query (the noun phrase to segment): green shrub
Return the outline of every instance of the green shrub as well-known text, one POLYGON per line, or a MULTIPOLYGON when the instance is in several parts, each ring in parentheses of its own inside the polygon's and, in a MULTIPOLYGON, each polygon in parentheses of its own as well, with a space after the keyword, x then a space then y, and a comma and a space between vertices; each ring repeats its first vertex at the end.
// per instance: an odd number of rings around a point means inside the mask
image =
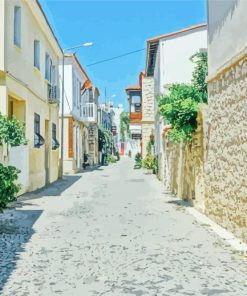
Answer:
POLYGON ((6 207, 8 203, 12 202, 16 200, 16 196, 19 191, 21 187, 19 184, 16 184, 16 180, 18 179, 18 174, 21 172, 12 166, 4 166, 4 165, 0 163, 0 209, 2 209, 6 207))
POLYGON ((118 162, 120 159, 120 154, 118 150, 117 152, 116 150, 115 155, 117 159, 118 162))
POLYGON ((0 114, 0 144, 1 146, 4 142, 12 146, 18 146, 22 144, 27 144, 27 141, 25 137, 24 130, 24 125, 20 122, 14 117, 11 120, 7 117, 0 114))
POLYGON ((207 103, 207 85, 205 81, 207 73, 207 52, 198 52, 191 57, 191 61, 196 64, 192 75, 192 79, 191 84, 175 84, 170 86, 168 95, 164 97, 159 100, 159 109, 160 113, 164 118, 166 122, 171 125, 171 127, 168 132, 168 138, 172 141, 177 143, 182 142, 187 142, 191 140, 197 128, 197 116, 199 109, 199 103, 207 103))
POLYGON ((116 157, 110 154, 111 155, 107 155, 107 161, 106 159, 107 164, 114 163, 116 163, 116 157))
POLYGON ((135 164, 134 168, 137 169, 141 168, 142 166, 142 158, 140 153, 138 152, 135 156, 135 164))
POLYGON ((143 163, 142 163, 144 168, 148 169, 152 169, 155 170, 155 159, 153 155, 151 154, 147 154, 143 161, 143 163))

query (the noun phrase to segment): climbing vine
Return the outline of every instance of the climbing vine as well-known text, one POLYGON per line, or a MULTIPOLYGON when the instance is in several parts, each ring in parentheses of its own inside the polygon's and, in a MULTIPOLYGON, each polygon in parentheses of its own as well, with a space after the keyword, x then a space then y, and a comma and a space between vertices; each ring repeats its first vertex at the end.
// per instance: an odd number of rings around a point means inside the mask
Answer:
POLYGON ((171 125, 171 127, 168 132, 168 138, 172 141, 177 143, 182 142, 187 142, 191 140, 196 130, 197 126, 197 116, 199 109, 199 104, 207 102, 207 86, 205 81, 207 73, 207 52, 200 52, 193 55, 190 60, 195 63, 195 67, 192 75, 192 79, 191 84, 175 84, 170 86, 168 95, 164 97, 159 100, 159 109, 160 113, 163 117, 167 123, 171 125))

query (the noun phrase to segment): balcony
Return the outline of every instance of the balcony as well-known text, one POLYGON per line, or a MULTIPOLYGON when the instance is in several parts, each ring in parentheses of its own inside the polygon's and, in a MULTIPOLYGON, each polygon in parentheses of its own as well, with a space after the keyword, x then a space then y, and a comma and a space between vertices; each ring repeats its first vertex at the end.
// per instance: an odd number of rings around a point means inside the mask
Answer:
POLYGON ((60 87, 56 86, 48 84, 47 86, 48 100, 50 104, 58 104, 60 103, 59 96, 60 98, 59 88, 60 87))
POLYGON ((131 112, 130 115, 130 123, 141 123, 142 117, 142 112, 131 112))
POLYGON ((83 121, 90 123, 96 123, 97 121, 97 107, 95 103, 84 103, 82 106, 82 112, 81 116, 83 121))

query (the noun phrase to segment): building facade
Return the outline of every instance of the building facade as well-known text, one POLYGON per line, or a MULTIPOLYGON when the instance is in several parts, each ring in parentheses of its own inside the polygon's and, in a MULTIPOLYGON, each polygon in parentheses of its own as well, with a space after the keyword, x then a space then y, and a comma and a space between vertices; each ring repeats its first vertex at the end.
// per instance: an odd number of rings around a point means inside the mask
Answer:
POLYGON ((10 159, 10 163, 17 166, 22 172, 20 177, 22 185, 22 192, 34 190, 58 179, 59 165, 59 154, 58 150, 59 144, 59 119, 58 115, 59 107, 59 78, 58 71, 59 61, 62 57, 62 51, 56 38, 38 1, 12 0, 14 1, 0 1, 0 112, 10 117, 14 116, 24 124, 26 137, 29 144, 25 147, 18 147, 9 152, 10 159), (17 155, 23 155, 22 159, 17 155))
POLYGON ((140 73, 139 78, 139 83, 138 85, 128 86, 126 89, 126 93, 128 97, 129 107, 129 128, 130 136, 127 143, 126 144, 126 149, 128 154, 131 150, 131 153, 134 157, 136 153, 141 153, 142 155, 142 89, 141 85, 142 83, 143 73, 140 73))
POLYGON ((247 9, 247 2, 243 0, 223 1, 210 0, 208 3, 208 64, 209 68, 208 83, 208 106, 207 139, 207 150, 205 166, 206 199, 205 204, 206 214, 222 226, 232 232, 239 238, 247 243, 247 220, 246 216, 247 208, 247 101, 247 36, 244 29, 247 25, 247 20, 245 16, 247 9))
MULTIPOLYGON (((97 105, 99 93, 97 89, 92 84, 88 76, 81 65, 75 54, 66 54, 64 61, 64 164, 63 162, 64 172, 75 172, 82 169, 87 165, 95 164, 95 159, 97 159, 97 129, 95 125, 97 126, 97 105)), ((60 65, 60 76, 62 76, 62 72, 63 70, 62 65, 60 65)), ((60 109, 60 123, 61 121, 61 107, 60 109)))
POLYGON ((169 86, 176 83, 190 83, 192 78, 192 73, 195 65, 190 61, 190 57, 200 50, 205 50, 207 47, 207 25, 205 23, 160 36, 147 40, 146 78, 153 78, 154 88, 154 93, 153 97, 154 103, 155 139, 155 153, 158 159, 159 172, 158 176, 169 190, 170 178, 166 147, 163 136, 164 136, 163 130, 166 128, 166 124, 163 119, 159 114, 158 109, 158 98, 161 96, 167 95, 169 86))

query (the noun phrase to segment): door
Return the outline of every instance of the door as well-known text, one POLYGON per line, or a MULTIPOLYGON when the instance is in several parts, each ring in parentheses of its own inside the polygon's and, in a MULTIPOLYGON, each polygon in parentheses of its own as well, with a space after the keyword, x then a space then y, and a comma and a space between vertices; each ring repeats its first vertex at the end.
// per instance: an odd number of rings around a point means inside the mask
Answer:
POLYGON ((46 179, 46 183, 47 185, 50 181, 50 137, 51 139, 50 135, 49 124, 49 120, 45 120, 45 167, 46 179))

